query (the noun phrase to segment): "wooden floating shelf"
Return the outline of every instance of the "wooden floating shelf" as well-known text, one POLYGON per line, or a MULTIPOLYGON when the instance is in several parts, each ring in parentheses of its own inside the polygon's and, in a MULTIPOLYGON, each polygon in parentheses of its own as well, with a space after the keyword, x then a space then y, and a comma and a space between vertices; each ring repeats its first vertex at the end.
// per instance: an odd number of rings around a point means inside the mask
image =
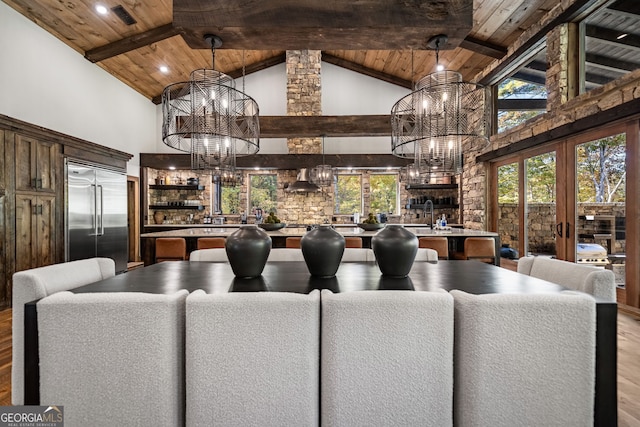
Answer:
POLYGON ((458 184, 407 184, 404 188, 408 190, 421 189, 456 189, 458 188, 458 184))
POLYGON ((150 204, 149 209, 160 210, 203 210, 205 207, 201 205, 197 206, 193 205, 171 206, 165 205, 151 205, 150 204))
POLYGON ((149 189, 168 190, 204 190, 205 186, 199 185, 149 185, 149 189))

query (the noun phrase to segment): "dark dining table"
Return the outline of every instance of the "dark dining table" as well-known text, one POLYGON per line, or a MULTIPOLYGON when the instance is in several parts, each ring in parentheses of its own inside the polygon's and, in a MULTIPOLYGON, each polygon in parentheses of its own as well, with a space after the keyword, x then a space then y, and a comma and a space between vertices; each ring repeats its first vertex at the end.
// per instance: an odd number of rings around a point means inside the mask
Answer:
MULTIPOLYGON (((430 291, 441 289, 448 291, 456 289, 473 294, 508 293, 557 293, 567 289, 559 285, 492 265, 474 261, 415 262, 408 277, 396 278, 382 276, 376 262, 354 262, 341 264, 334 278, 317 278, 310 275, 304 262, 268 262, 261 277, 249 279, 236 278, 228 263, 172 261, 141 268, 71 290, 75 293, 100 292, 138 292, 168 294, 185 288, 190 292, 201 289, 209 293, 245 292, 263 291, 307 293, 314 289, 328 289, 334 292, 347 292, 365 290, 389 290, 430 291)), ((617 425, 617 303, 596 300, 596 379, 594 423, 598 426, 617 425)), ((39 404, 39 385, 37 315, 37 300, 25 304, 25 404, 39 404)))

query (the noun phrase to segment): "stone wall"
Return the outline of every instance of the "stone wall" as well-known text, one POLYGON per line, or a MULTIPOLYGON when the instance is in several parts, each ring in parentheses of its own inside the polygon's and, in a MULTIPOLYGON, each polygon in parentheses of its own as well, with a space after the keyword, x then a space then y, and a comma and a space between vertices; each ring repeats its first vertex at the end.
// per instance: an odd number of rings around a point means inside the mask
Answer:
MULTIPOLYGON (((527 205, 529 222, 528 231, 529 251, 538 254, 555 254, 555 225, 557 221, 555 216, 556 206, 552 203, 530 203, 527 205)), ((601 233, 611 233, 608 221, 594 220, 587 220, 581 217, 588 215, 608 215, 620 218, 624 218, 626 214, 624 203, 578 203, 577 208, 578 221, 577 219, 576 233, 583 235, 577 239, 579 243, 597 243, 606 248, 608 242, 604 239, 596 239, 586 236, 601 233)), ((502 244, 506 244, 517 250, 520 237, 518 227, 518 205, 511 203, 499 204, 498 217, 498 229, 502 244)), ((616 239, 616 243, 611 253, 624 253, 626 240, 622 239, 616 239)))
MULTIPOLYGON (((287 116, 317 116, 322 115, 321 90, 321 50, 288 50, 286 54, 287 96, 287 116)), ((322 138, 287 138, 288 150, 290 154, 316 154, 322 152, 322 138)))

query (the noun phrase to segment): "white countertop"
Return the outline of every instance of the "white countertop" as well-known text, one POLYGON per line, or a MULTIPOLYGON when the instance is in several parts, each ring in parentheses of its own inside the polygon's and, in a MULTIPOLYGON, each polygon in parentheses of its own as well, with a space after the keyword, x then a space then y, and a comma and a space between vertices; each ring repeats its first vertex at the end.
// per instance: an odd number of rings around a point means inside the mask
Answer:
MULTIPOLYGON (((175 230, 154 232, 142 234, 141 237, 146 238, 169 237, 200 237, 215 236, 226 237, 235 231, 242 225, 238 224, 230 225, 206 225, 202 224, 197 227, 183 228, 175 230)), ((400 224, 417 236, 424 236, 441 235, 449 237, 465 237, 478 236, 497 237, 497 233, 488 231, 454 228, 443 230, 434 230, 425 225, 413 224, 400 224)), ((356 226, 344 224, 342 225, 336 225, 336 231, 345 236, 355 236, 370 237, 376 234, 380 230, 370 231, 366 231, 356 226)), ((286 227, 282 229, 274 231, 267 231, 267 234, 273 237, 302 236, 307 232, 306 228, 298 227, 286 227)))

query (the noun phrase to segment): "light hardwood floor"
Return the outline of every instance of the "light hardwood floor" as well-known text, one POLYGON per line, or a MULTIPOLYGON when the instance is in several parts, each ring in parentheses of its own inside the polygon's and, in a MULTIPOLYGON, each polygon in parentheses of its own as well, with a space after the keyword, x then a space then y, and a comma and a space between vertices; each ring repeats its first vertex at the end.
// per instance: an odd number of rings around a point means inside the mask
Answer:
MULTIPOLYGON (((618 313, 618 410, 620 427, 635 427, 640 426, 640 317, 632 314, 618 313)), ((11 404, 11 352, 12 348, 11 337, 11 309, 0 311, 0 406, 6 406, 11 404)))

